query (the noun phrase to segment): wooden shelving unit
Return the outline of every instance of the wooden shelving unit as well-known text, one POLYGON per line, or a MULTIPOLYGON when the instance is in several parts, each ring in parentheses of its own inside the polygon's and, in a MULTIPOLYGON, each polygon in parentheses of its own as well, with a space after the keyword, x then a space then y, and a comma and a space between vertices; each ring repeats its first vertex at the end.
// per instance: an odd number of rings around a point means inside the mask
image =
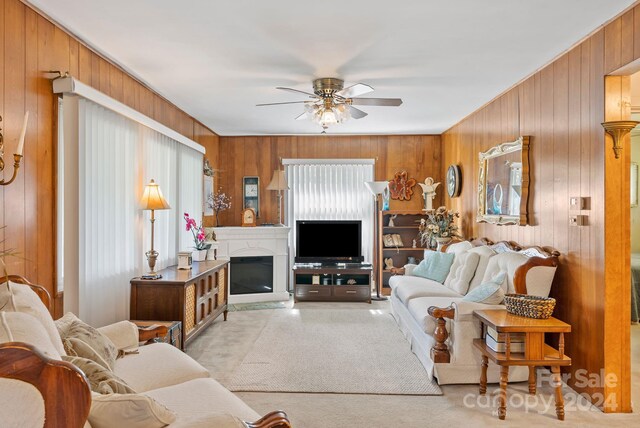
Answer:
POLYGON ((376 286, 379 287, 380 294, 385 295, 390 295, 389 278, 394 274, 389 270, 385 269, 384 259, 389 257, 393 259, 394 263, 394 267, 403 267, 407 262, 408 257, 414 257, 418 260, 422 260, 424 253, 424 248, 420 246, 418 235, 419 220, 424 218, 424 212, 420 210, 394 210, 392 211, 380 211, 378 222, 379 227, 377 247, 378 251, 377 259, 376 286), (385 247, 383 241, 383 235, 387 234, 397 234, 401 236, 404 246, 400 247, 385 247), (396 214, 394 221, 395 226, 388 226, 390 218, 396 214), (417 248, 412 248, 412 242, 415 238, 417 242, 417 248))

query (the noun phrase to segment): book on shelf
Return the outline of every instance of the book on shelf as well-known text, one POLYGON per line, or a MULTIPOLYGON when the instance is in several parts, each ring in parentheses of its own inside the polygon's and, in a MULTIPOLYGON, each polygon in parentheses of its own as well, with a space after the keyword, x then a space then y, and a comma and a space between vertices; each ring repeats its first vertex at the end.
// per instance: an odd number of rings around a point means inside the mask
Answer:
POLYGON ((525 338, 525 333, 498 333, 493 327, 487 326, 487 335, 492 337, 496 342, 506 342, 506 335, 510 334, 510 339, 511 343, 520 343, 524 342, 525 338))
MULTIPOLYGON (((502 353, 506 352, 506 342, 500 342, 496 341, 493 337, 488 334, 487 333, 485 341, 487 346, 491 349, 496 352, 502 353)), ((510 345, 510 352, 515 353, 520 353, 524 352, 524 342, 514 342, 512 341, 510 345)))

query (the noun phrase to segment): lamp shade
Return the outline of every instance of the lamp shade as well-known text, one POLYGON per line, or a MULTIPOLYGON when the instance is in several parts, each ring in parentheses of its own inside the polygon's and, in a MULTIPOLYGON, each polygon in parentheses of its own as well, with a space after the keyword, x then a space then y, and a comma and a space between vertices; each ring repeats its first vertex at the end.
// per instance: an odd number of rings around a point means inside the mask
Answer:
POLYGON ((164 197, 160 189, 158 184, 152 179, 146 186, 143 195, 141 199, 141 208, 144 210, 161 210, 170 209, 170 206, 164 197))
POLYGON ((381 194, 382 194, 387 187, 389 182, 385 181, 373 181, 371 182, 366 182, 364 183, 367 188, 371 193, 374 196, 381 194))
POLYGON ((283 170, 274 170, 273 176, 271 181, 266 188, 268 190, 277 190, 275 191, 288 190, 289 188, 286 180, 285 171, 283 170))

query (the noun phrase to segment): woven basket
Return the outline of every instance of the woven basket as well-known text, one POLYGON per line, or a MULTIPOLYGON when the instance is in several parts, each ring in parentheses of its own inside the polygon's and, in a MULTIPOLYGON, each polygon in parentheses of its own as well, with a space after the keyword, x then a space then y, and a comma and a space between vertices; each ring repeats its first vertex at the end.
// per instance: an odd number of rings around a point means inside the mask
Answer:
POLYGON ((504 300, 507 311, 512 314, 525 317, 539 319, 548 319, 552 315, 556 302, 555 298, 543 297, 521 294, 506 294, 504 300))

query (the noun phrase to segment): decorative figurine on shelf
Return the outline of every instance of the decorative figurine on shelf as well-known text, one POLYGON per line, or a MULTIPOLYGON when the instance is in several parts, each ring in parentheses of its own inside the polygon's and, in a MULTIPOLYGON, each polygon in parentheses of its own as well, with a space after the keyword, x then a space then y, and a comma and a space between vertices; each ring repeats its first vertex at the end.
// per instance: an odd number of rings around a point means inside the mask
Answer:
POLYGON ((424 211, 428 211, 433 210, 433 200, 436 195, 436 189, 440 183, 434 183, 433 178, 427 177, 424 183, 419 183, 423 191, 423 195, 425 202, 425 206, 424 211))
POLYGON ((393 259, 391 258, 385 258, 384 260, 385 266, 385 270, 392 270, 394 267, 393 263, 393 259))
POLYGON ((357 281, 354 279, 349 279, 347 282, 348 285, 355 285, 357 281))
POLYGON ((417 244, 416 239, 413 239, 412 244, 412 248, 417 248, 417 244))
POLYGON ((388 186, 384 188, 382 195, 382 202, 383 200, 382 209, 384 211, 386 211, 390 209, 390 191, 388 187, 388 186))
POLYGON ((397 214, 394 214, 389 218, 389 222, 388 227, 395 227, 395 223, 394 221, 397 216, 397 214))

